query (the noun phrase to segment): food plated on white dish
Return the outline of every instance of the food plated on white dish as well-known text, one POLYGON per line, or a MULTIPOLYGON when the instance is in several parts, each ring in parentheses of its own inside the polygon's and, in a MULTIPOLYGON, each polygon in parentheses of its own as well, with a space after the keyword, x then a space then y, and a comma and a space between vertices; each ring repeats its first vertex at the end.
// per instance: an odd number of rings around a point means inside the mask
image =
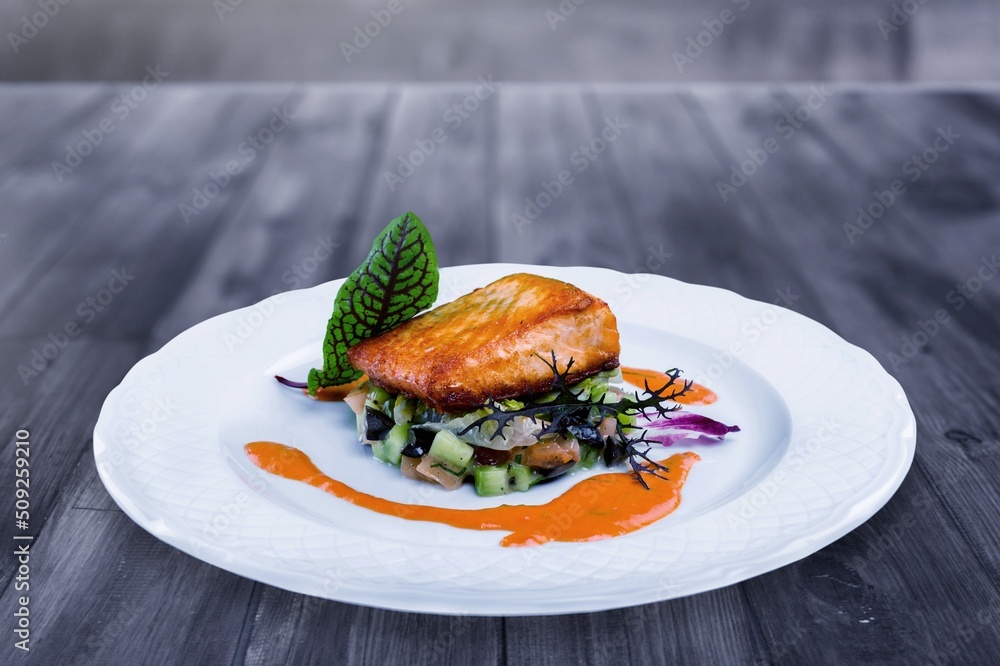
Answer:
POLYGON ((245 576, 308 594, 400 610, 488 614, 534 614, 606 609, 676 597, 731 584, 806 556, 859 525, 887 501, 909 468, 915 435, 912 416, 898 384, 866 353, 801 315, 720 290, 647 275, 639 294, 622 295, 622 274, 607 270, 495 264, 438 269, 429 235, 415 215, 407 214, 391 222, 360 269, 346 279, 287 294, 197 325, 136 366, 108 398, 95 431, 95 456, 104 484, 126 512, 154 535, 202 559, 245 576), (165 397, 178 409, 140 439, 133 429, 165 397), (398 254, 404 267, 391 286, 383 279, 367 282, 373 261, 387 267, 398 254), (242 322, 263 311, 250 336, 232 337, 242 322))

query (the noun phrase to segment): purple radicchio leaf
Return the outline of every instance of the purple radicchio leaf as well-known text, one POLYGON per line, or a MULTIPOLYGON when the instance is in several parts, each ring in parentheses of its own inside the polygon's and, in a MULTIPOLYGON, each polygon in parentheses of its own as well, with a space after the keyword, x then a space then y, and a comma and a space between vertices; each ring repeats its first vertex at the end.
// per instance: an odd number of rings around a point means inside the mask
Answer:
POLYGON ((729 433, 741 431, 738 426, 729 426, 713 419, 697 414, 684 412, 676 414, 668 418, 658 418, 650 421, 644 426, 654 432, 647 433, 646 438, 651 441, 655 441, 665 446, 669 446, 680 440, 701 435, 722 439, 729 433))

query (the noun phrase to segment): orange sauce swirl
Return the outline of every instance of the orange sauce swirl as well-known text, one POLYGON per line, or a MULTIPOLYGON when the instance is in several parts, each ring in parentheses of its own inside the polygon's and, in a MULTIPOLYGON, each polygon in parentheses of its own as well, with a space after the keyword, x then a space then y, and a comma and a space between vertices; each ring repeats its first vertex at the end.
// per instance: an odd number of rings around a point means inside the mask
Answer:
POLYGON ((465 529, 484 530, 505 530, 511 532, 500 541, 502 546, 533 546, 552 541, 581 542, 605 539, 633 532, 657 521, 674 511, 680 504, 682 487, 692 466, 701 458, 691 451, 677 454, 660 463, 668 470, 657 472, 665 478, 644 474, 649 490, 645 489, 631 472, 612 472, 586 478, 568 489, 565 493, 542 505, 508 505, 479 509, 456 509, 400 503, 361 492, 323 473, 302 450, 274 442, 258 441, 245 445, 246 455, 257 467, 274 475, 308 484, 358 506, 386 515, 412 520, 435 522, 465 529))
MULTIPOLYGON (((648 382, 650 390, 657 390, 665 385, 670 381, 670 377, 665 373, 652 370, 622 366, 621 369, 623 380, 639 388, 644 388, 644 383, 648 382)), ((708 405, 717 401, 718 397, 714 392, 702 385, 694 383, 686 393, 673 399, 677 403, 692 405, 708 405)))
MULTIPOLYGON (((367 375, 362 375, 360 378, 352 382, 335 386, 317 388, 314 399, 321 401, 343 401, 346 396, 353 390, 368 381, 367 375)), ((308 396, 308 390, 302 391, 308 396)))

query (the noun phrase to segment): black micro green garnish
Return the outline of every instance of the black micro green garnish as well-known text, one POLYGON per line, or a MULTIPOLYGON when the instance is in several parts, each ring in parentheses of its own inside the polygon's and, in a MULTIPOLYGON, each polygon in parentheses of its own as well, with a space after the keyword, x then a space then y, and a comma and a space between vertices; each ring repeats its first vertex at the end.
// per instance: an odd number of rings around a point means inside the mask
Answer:
POLYGON ((571 357, 563 372, 559 371, 554 349, 550 361, 537 354, 553 372, 554 385, 551 391, 545 394, 517 398, 525 405, 518 409, 504 409, 501 403, 491 399, 476 409, 488 409, 489 413, 468 425, 459 435, 490 422, 494 423, 496 427, 491 439, 498 437, 505 438, 503 431, 516 417, 526 417, 537 423, 541 421, 545 424, 536 435, 537 440, 547 435, 574 436, 588 444, 603 449, 604 462, 609 468, 627 459, 636 477, 645 488, 650 489, 641 475, 645 472, 664 479, 657 471, 667 469, 647 456, 654 441, 646 439, 646 431, 637 426, 623 425, 618 417, 646 417, 648 411, 666 417, 681 406, 664 404, 686 394, 691 388, 693 381, 680 379, 681 371, 675 368, 665 372, 670 381, 655 390, 644 380, 644 393, 641 397, 638 391, 627 394, 616 402, 602 402, 603 398, 592 401, 586 388, 574 393, 567 379, 574 361, 571 357), (601 440, 593 423, 608 417, 615 417, 616 433, 601 440), (600 419, 592 418, 595 409, 600 419), (625 431, 640 431, 637 435, 625 431))

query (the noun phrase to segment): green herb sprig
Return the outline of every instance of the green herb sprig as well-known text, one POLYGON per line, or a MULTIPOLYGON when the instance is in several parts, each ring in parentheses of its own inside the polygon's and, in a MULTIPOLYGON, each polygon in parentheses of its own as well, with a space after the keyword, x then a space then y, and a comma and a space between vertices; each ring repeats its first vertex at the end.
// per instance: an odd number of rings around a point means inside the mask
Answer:
POLYGON ((439 276, 436 254, 430 234, 416 214, 409 212, 391 221, 375 239, 371 251, 365 260, 346 280, 337 293, 323 346, 323 368, 309 371, 307 387, 311 396, 320 388, 341 385, 358 379, 363 373, 350 364, 347 354, 348 348, 367 338, 373 337, 398 326, 433 304, 437 297, 439 276))
POLYGON ((555 386, 546 394, 518 398, 524 406, 516 409, 505 409, 501 403, 491 399, 476 409, 487 408, 489 413, 468 425, 459 435, 488 423, 496 424, 491 438, 505 438, 503 431, 516 417, 526 417, 534 422, 543 421, 544 425, 536 434, 537 439, 552 434, 582 438, 603 449, 604 463, 609 467, 627 460, 638 480, 649 489, 641 474, 648 473, 661 478, 657 471, 667 469, 647 456, 653 442, 645 438, 646 431, 635 426, 622 424, 629 417, 646 416, 650 411, 665 418, 681 406, 665 404, 687 393, 693 384, 691 380, 680 380, 680 370, 675 368, 667 371, 668 383, 654 390, 649 387, 648 381, 644 382, 644 393, 641 397, 638 391, 627 394, 618 401, 605 402, 603 396, 594 401, 586 389, 574 391, 567 379, 574 361, 571 357, 562 372, 558 368, 556 355, 553 349, 550 361, 537 354, 553 372, 555 386), (593 424, 597 419, 594 410, 603 419, 609 417, 615 417, 616 433, 601 440, 593 424), (644 466, 642 460, 650 465, 644 466))

